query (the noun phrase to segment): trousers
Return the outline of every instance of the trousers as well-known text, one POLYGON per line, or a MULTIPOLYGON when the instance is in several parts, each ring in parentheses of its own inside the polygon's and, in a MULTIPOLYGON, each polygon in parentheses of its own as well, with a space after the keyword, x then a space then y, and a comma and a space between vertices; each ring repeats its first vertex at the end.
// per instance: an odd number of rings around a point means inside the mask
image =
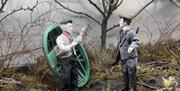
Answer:
POLYGON ((125 87, 123 91, 136 91, 136 73, 137 67, 136 69, 137 62, 137 58, 132 58, 134 59, 121 60, 121 63, 123 75, 123 80, 125 87))
POLYGON ((60 91, 74 91, 74 89, 78 88, 77 85, 78 84, 77 80, 74 79, 77 78, 77 73, 78 65, 76 57, 73 55, 72 56, 65 58, 58 58, 58 63, 57 61, 58 65, 62 66, 61 67, 59 79, 60 81, 60 91))

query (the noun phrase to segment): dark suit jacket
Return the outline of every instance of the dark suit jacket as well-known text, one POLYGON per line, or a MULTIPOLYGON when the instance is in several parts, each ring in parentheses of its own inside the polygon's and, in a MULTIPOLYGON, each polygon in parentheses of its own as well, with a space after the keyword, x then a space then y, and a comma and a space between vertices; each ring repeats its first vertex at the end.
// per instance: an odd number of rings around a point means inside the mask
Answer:
POLYGON ((137 49, 139 46, 139 38, 137 36, 136 31, 135 31, 129 26, 125 26, 127 27, 123 28, 123 30, 118 31, 117 36, 118 41, 117 50, 117 56, 116 60, 124 60, 134 58, 138 56, 137 49), (128 53, 128 48, 131 47, 133 48, 133 51, 130 53, 128 53))

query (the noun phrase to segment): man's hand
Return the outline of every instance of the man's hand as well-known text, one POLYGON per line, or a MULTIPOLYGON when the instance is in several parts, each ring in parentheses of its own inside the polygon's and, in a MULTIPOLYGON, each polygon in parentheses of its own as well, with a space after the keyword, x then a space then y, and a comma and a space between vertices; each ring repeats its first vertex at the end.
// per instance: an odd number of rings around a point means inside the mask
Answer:
POLYGON ((69 45, 68 44, 69 48, 68 46, 69 50, 78 44, 78 42, 74 41, 69 45))
POLYGON ((133 50, 133 48, 131 47, 128 48, 128 53, 131 53, 133 50))
POLYGON ((82 35, 80 35, 76 37, 75 41, 78 42, 82 41, 82 35))
POLYGON ((82 27, 80 34, 82 37, 84 35, 88 27, 87 26, 83 26, 85 27, 82 27))

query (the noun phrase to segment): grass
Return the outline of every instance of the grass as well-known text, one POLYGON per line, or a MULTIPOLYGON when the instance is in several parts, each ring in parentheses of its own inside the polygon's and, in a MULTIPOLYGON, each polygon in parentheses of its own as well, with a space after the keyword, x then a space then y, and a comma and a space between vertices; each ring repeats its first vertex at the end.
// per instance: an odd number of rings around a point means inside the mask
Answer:
MULTIPOLYGON (((157 76, 167 77, 172 76, 179 76, 180 78, 180 72, 179 74, 180 68, 180 58, 179 60, 180 54, 180 49, 178 49, 180 45, 180 40, 169 39, 163 42, 159 42, 152 44, 141 44, 139 50, 139 61, 137 73, 138 77, 139 77, 146 80, 151 79, 157 76), (153 61, 160 61, 168 63, 167 67, 157 66, 152 66, 147 63, 149 63, 153 61)), ((114 61, 115 57, 115 47, 108 49, 100 51, 101 50, 95 49, 87 50, 90 60, 91 72, 91 76, 86 86, 88 87, 91 83, 92 84, 98 80, 114 80, 118 79, 118 80, 122 78, 121 66, 119 65, 116 66, 113 71, 111 69, 109 65, 110 64, 114 61)), ((36 89, 35 91, 40 91, 39 88, 45 86, 43 87, 48 87, 43 84, 42 83, 43 78, 50 76, 53 76, 53 74, 49 69, 47 65, 44 57, 39 57, 37 60, 38 64, 29 65, 27 66, 27 70, 21 71, 17 71, 20 70, 15 68, 9 69, 3 69, 1 72, 1 77, 9 77, 21 81, 24 87, 30 91, 34 91, 34 90, 31 89, 36 89)), ((16 85, 14 84, 0 84, 1 87, 7 89, 12 89, 16 87, 16 85)))

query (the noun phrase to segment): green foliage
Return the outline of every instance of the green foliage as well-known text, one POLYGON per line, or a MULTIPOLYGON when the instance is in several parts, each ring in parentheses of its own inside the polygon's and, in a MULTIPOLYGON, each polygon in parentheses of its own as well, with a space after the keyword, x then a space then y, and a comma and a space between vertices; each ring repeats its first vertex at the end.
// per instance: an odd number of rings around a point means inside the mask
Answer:
POLYGON ((42 78, 47 77, 45 76, 53 75, 53 74, 50 69, 49 69, 47 64, 45 60, 45 57, 42 57, 42 56, 37 59, 37 64, 29 65, 28 66, 31 72, 32 74, 33 72, 33 76, 34 75, 41 79, 42 78))
POLYGON ((23 84, 24 84, 26 88, 29 88, 36 87, 38 83, 38 79, 34 76, 30 75, 31 76, 27 75, 22 75, 21 80, 23 84))
POLYGON ((2 89, 5 90, 9 90, 7 91, 12 90, 16 87, 16 84, 14 83, 7 83, 5 84, 0 84, 0 87, 4 88, 2 89))
POLYGON ((179 48, 180 44, 180 40, 175 40, 171 38, 168 39, 163 41, 159 41, 153 44, 140 44, 139 55, 139 60, 142 62, 147 62, 151 61, 162 60, 169 61, 175 58, 176 58, 180 57, 180 50, 179 48))
POLYGON ((91 64, 91 74, 94 74, 92 75, 91 76, 91 80, 106 80, 119 79, 122 75, 121 70, 121 66, 119 65, 115 67, 113 71, 111 71, 111 68, 104 67, 104 66, 92 63, 91 64))
POLYGON ((120 79, 122 75, 121 68, 121 66, 119 65, 115 67, 113 71, 112 70, 110 66, 111 63, 115 61, 115 51, 114 49, 116 48, 110 49, 105 49, 99 50, 101 49, 90 48, 92 49, 88 50, 87 51, 89 56, 90 54, 90 59, 91 73, 90 82, 87 84, 91 84, 97 81, 98 80, 107 80, 120 79))
POLYGON ((139 53, 139 60, 143 62, 151 61, 152 59, 153 54, 151 52, 150 48, 152 48, 151 45, 145 44, 140 44, 139 53))
POLYGON ((168 39, 163 41, 159 41, 153 44, 142 44, 140 45, 139 56, 139 61, 143 63, 138 66, 138 73, 137 71, 138 76, 146 79, 155 77, 156 76, 162 76, 166 77, 171 76, 177 75, 175 76, 180 76, 179 72, 178 72, 180 69, 179 65, 180 50, 179 48, 180 44, 180 40, 175 40, 171 38, 168 39), (153 62, 154 61, 160 61, 168 63, 166 67, 162 67, 166 65, 164 65, 155 67, 152 67, 149 65, 145 63, 153 62))
POLYGON ((112 63, 115 59, 115 55, 114 57, 115 54, 113 53, 115 53, 113 49, 102 49, 101 51, 99 47, 99 49, 97 48, 93 48, 90 50, 88 50, 88 54, 90 54, 91 55, 90 60, 92 60, 92 62, 100 65, 107 66, 105 65, 112 63))
POLYGON ((51 71, 48 67, 44 57, 43 58, 42 56, 37 59, 37 64, 32 64, 28 65, 29 73, 25 73, 24 75, 20 77, 22 82, 24 83, 25 87, 29 89, 29 90, 36 89, 38 91, 40 90, 38 88, 42 87, 42 83, 40 82, 44 79, 42 78, 53 75, 53 73, 51 71))
MULTIPOLYGON (((0 73, 0 79, 4 78, 13 78, 15 75, 16 68, 9 68, 1 66, 2 67, 0 73), (1 78, 1 77, 2 77, 3 78, 1 78)), ((9 83, 11 82, 7 83, 0 83, 0 87, 4 89, 5 90, 11 90, 16 87, 16 84, 14 83, 9 83)))
MULTIPOLYGON (((37 64, 30 64, 24 67, 16 68, 3 68, 2 72, 1 70, 1 74, 0 76, 4 77, 5 78, 10 78, 14 79, 18 81, 21 81, 22 85, 28 89, 30 90, 28 91, 35 91, 31 89, 37 89, 35 90, 39 91, 38 88, 41 87, 42 87, 41 81, 44 77, 48 76, 53 75, 53 74, 48 67, 44 58, 45 57, 39 57, 37 60, 37 64)), ((4 84, 0 84, 2 88, 7 89, 12 89, 16 87, 16 84, 14 83, 8 83, 4 84)))
MULTIPOLYGON (((177 58, 179 58, 180 56, 180 49, 178 49, 180 45, 180 40, 175 40, 170 38, 170 39, 159 42, 152 44, 140 44, 139 53, 139 61, 137 69, 137 73, 138 77, 148 80, 149 79, 151 79, 157 76, 162 76, 166 77, 173 76, 180 76, 180 73, 178 72, 180 69, 180 61, 178 64, 177 58), (155 67, 148 64, 149 62, 153 62, 154 61, 160 61, 168 63, 166 64, 168 65, 156 66, 155 67)), ((111 47, 113 48, 104 50, 101 51, 96 49, 91 49, 90 52, 90 54, 88 50, 88 54, 92 55, 91 56, 90 58, 91 70, 91 74, 93 74, 91 77, 90 81, 103 80, 120 79, 122 75, 121 68, 121 66, 120 65, 116 66, 112 72, 111 69, 111 68, 106 65, 108 65, 112 63, 115 59, 115 47, 111 47)))
POLYGON ((160 76, 166 77, 173 76, 180 76, 179 74, 180 68, 178 63, 177 65, 177 61, 171 60, 173 61, 170 61, 166 67, 161 66, 159 67, 153 67, 147 64, 140 64, 137 68, 137 73, 138 77, 148 80, 146 79, 152 79, 153 77, 160 76))
POLYGON ((11 78, 15 75, 17 68, 14 67, 10 68, 5 67, 1 70, 0 75, 0 76, 4 77, 11 78))
MULTIPOLYGON (((180 68, 180 49, 178 49, 180 45, 180 40, 179 40, 170 39, 163 41, 152 44, 142 44, 140 45, 139 54, 139 63, 137 69, 137 76, 143 79, 151 79, 157 76, 169 77, 170 76, 180 76, 180 72, 179 74, 180 68), (149 64, 149 63, 154 61, 161 61, 166 63, 166 65, 157 66, 153 66, 149 64)), ((91 76, 88 84, 91 84, 98 80, 113 80, 118 79, 118 80, 122 78, 122 74, 121 65, 117 65, 113 70, 110 64, 115 61, 115 56, 116 52, 115 51, 115 47, 111 46, 113 48, 109 49, 104 49, 102 50, 93 48, 89 49, 87 49, 88 55, 90 59, 91 71, 91 76)), ((28 89, 30 90, 34 89, 39 90, 39 86, 42 85, 41 83, 44 77, 50 76, 54 75, 53 74, 48 67, 44 57, 39 57, 37 60, 37 64, 32 64, 27 66, 27 70, 29 71, 24 70, 24 72, 18 72, 16 68, 3 68, 3 70, 1 70, 1 76, 5 77, 12 78, 18 81, 21 81, 24 86, 28 89)), ((1 87, 8 89, 13 89, 16 85, 12 83, 8 84, 1 84, 1 87)))

